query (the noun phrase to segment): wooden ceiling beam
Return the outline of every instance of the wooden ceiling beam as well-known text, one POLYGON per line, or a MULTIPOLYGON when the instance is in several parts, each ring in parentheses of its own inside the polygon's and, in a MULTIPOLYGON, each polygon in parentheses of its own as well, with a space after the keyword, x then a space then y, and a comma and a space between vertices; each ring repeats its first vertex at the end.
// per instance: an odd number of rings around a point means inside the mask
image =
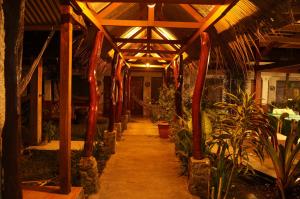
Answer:
MULTIPOLYGON (((150 39, 149 38, 149 43, 164 44, 182 44, 186 42, 183 40, 171 40, 155 39, 150 39)), ((116 38, 112 40, 115 42, 126 43, 147 43, 148 41, 147 39, 130 39, 120 38, 116 38)))
POLYGON ((127 60, 133 59, 134 60, 150 60, 148 61, 155 60, 159 60, 170 61, 174 58, 170 57, 146 57, 130 56, 124 56, 124 59, 127 60))
POLYGON ((212 5, 220 5, 224 4, 224 0, 80 0, 78 1, 87 2, 115 2, 132 3, 159 3, 176 4, 195 4, 212 5))
POLYGON ((196 21, 201 22, 203 21, 203 16, 201 16, 199 12, 194 8, 190 5, 186 4, 180 4, 178 5, 186 11, 186 12, 190 14, 190 16, 192 16, 196 21))
MULTIPOLYGON (((168 40, 166 37, 155 28, 153 29, 155 33, 156 31, 156 34, 158 34, 158 37, 159 35, 162 39, 167 40, 168 40)), ((178 50, 179 48, 174 44, 170 44, 174 49, 178 50)))
MULTIPOLYGON (((180 50, 179 54, 183 53, 200 35, 201 33, 205 31, 219 21, 238 1, 239 0, 226 0, 224 5, 216 5, 204 19, 202 24, 198 30, 180 50)), ((174 61, 178 56, 177 54, 174 58, 174 61)))
POLYGON ((177 54, 178 52, 179 51, 174 51, 162 50, 146 49, 148 50, 132 49, 120 49, 121 52, 132 53, 154 53, 169 54, 177 54))
POLYGON ((102 25, 97 18, 97 14, 93 12, 87 7, 85 3, 76 1, 76 2, 78 6, 81 10, 82 13, 95 25, 99 30, 103 31, 104 35, 106 38, 110 43, 115 50, 119 53, 120 53, 121 58, 125 59, 124 58, 124 57, 120 51, 120 50, 116 44, 113 41, 112 37, 110 35, 102 25))
POLYGON ((122 3, 112 3, 110 4, 101 11, 101 12, 97 14, 97 18, 100 19, 104 18, 114 10, 118 8, 120 6, 124 4, 122 3))
POLYGON ((198 22, 188 22, 168 21, 156 21, 136 20, 120 20, 106 19, 102 19, 102 20, 98 22, 103 26, 116 26, 135 27, 159 27, 178 28, 182 28, 197 29, 201 27, 202 23, 198 22))

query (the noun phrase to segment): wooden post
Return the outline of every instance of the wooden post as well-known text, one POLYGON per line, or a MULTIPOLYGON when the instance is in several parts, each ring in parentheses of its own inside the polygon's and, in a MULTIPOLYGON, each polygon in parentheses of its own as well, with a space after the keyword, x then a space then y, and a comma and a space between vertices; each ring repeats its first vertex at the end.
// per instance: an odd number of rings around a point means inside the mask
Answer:
POLYGON ((116 75, 115 79, 117 80, 118 94, 117 104, 116 121, 117 123, 121 122, 122 109, 123 99, 123 82, 122 73, 123 59, 119 59, 118 65, 117 66, 116 75))
POLYGON ((261 105, 262 95, 262 83, 261 72, 259 71, 255 71, 255 100, 257 104, 261 105))
POLYGON ((61 193, 68 194, 71 190, 71 116, 72 110, 71 106, 72 82, 72 48, 73 28, 73 24, 71 23, 70 16, 72 12, 72 7, 69 5, 62 5, 61 8, 62 17, 62 21, 60 35, 60 139, 59 162, 59 174, 61 193))
POLYGON ((5 25, 5 65, 4 63, 5 87, 6 90, 5 95, 6 100, 5 103, 5 122, 3 132, 3 156, 2 160, 3 164, 3 170, 1 169, 1 176, 3 171, 4 179, 1 183, 3 182, 3 192, 1 198, 22 199, 22 192, 20 184, 19 173, 20 146, 21 142, 21 112, 20 99, 18 95, 18 84, 21 79, 22 65, 23 42, 24 24, 25 2, 24 0, 11 0, 9 1, 4 1, 3 5, 5 25))
POLYGON ((131 74, 130 69, 128 69, 128 73, 127 86, 128 84, 127 89, 127 94, 128 94, 127 98, 128 96, 127 101, 127 111, 129 111, 130 113, 131 109, 131 95, 130 97, 131 93, 131 74))
POLYGON ((115 50, 113 60, 112 60, 111 77, 111 91, 110 104, 110 108, 109 125, 108 129, 111 133, 114 130, 115 116, 116 103, 115 98, 115 82, 116 65, 118 61, 118 54, 115 50))
POLYGON ((179 67, 177 63, 175 64, 176 70, 174 70, 174 76, 176 88, 175 95, 175 104, 176 112, 177 116, 181 117, 183 116, 182 103, 182 94, 183 76, 183 62, 182 55, 180 55, 180 62, 179 67))
POLYGON ((90 101, 88 118, 88 122, 86 135, 84 147, 84 157, 88 157, 92 156, 93 152, 93 149, 94 137, 97 130, 96 128, 97 116, 97 106, 98 102, 97 89, 97 85, 96 72, 97 62, 100 57, 104 34, 100 31, 98 31, 96 35, 95 41, 92 53, 89 62, 89 73, 88 77, 89 85, 89 91, 90 101))
POLYGON ((204 88, 206 75, 209 61, 210 47, 211 47, 208 33, 204 32, 200 34, 201 38, 201 43, 200 60, 199 64, 197 77, 193 94, 192 101, 192 116, 193 138, 193 157, 198 160, 202 159, 203 157, 203 151, 201 151, 201 142, 202 136, 200 118, 201 114, 201 102, 203 90, 204 88))
POLYGON ((128 70, 130 69, 126 68, 124 72, 124 77, 123 81, 124 87, 124 91, 123 93, 124 97, 122 109, 122 114, 124 115, 128 114, 126 113, 128 108, 127 109, 128 101, 128 70))
POLYGON ((41 60, 38 65, 34 73, 30 83, 30 124, 31 138, 30 140, 31 144, 36 145, 40 143, 42 138, 42 81, 43 75, 42 60, 41 60))

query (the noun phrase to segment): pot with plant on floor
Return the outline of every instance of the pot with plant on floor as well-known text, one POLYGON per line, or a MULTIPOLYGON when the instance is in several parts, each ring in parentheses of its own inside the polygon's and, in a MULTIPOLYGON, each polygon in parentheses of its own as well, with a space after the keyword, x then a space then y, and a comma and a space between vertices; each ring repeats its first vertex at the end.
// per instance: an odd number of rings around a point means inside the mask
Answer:
POLYGON ((169 138, 170 132, 170 124, 174 117, 175 113, 175 108, 174 110, 175 105, 175 101, 174 97, 175 95, 175 91, 174 87, 170 86, 171 87, 163 86, 160 91, 159 95, 158 106, 159 107, 157 112, 158 124, 159 136, 162 138, 169 138))

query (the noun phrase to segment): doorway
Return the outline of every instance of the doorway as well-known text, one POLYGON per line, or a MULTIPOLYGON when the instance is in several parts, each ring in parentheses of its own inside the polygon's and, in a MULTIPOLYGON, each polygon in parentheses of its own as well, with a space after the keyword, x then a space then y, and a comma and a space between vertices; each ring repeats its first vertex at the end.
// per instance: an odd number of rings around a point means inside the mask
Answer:
POLYGON ((143 101, 143 93, 144 77, 137 77, 133 76, 131 79, 130 88, 130 106, 131 114, 135 116, 143 116, 143 106, 138 103, 139 102, 143 101))
POLYGON ((154 104, 158 103, 159 95, 160 90, 163 85, 163 81, 162 77, 152 77, 151 80, 151 103, 154 104))

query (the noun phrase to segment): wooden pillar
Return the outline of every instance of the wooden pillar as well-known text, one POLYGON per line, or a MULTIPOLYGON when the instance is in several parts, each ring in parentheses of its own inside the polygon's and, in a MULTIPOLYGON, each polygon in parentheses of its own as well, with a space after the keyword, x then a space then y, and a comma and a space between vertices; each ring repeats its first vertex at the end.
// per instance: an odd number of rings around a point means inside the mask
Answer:
POLYGON ((71 105, 72 83, 72 47, 73 29, 73 25, 70 19, 70 14, 72 11, 72 7, 69 5, 62 5, 61 8, 62 17, 62 21, 60 35, 60 100, 60 139, 59 162, 59 174, 61 193, 68 194, 71 190, 71 120, 72 110, 71 105))
POLYGON ((200 120, 201 122, 201 103, 202 95, 205 84, 205 80, 209 61, 210 47, 211 47, 210 42, 209 36, 206 32, 202 32, 200 36, 201 36, 201 45, 200 58, 197 77, 193 94, 192 101, 192 116, 193 138, 193 156, 194 158, 199 160, 203 158, 203 151, 201 151, 202 133, 200 120))
POLYGON ((130 98, 131 92, 131 74, 130 69, 128 69, 128 73, 127 86, 128 84, 127 89, 127 95, 128 93, 127 100, 127 111, 129 111, 130 113, 131 109, 131 96, 130 98))
POLYGON ((116 121, 117 123, 121 122, 122 109, 123 99, 123 83, 122 72, 123 60, 121 59, 120 58, 117 67, 116 74, 115 72, 116 76, 117 77, 115 77, 117 81, 118 95, 117 104, 116 121))
POLYGON ((111 77, 111 88, 110 105, 110 110, 109 121, 109 125, 108 129, 111 133, 112 132, 114 128, 115 118, 116 101, 115 97, 116 88, 115 90, 116 84, 115 77, 116 69, 116 65, 118 61, 118 54, 115 50, 113 60, 112 60, 111 77))
POLYGON ((43 73, 42 60, 41 60, 38 65, 34 73, 30 83, 30 127, 31 137, 30 141, 32 145, 37 145, 41 142, 42 136, 42 83, 43 73))
POLYGON ((176 76, 175 74, 175 70, 174 73, 175 83, 176 87, 175 96, 175 102, 176 112, 177 116, 181 117, 183 116, 182 103, 182 95, 183 77, 183 62, 182 55, 180 55, 180 62, 179 66, 176 62, 176 76))
POLYGON ((91 55, 89 62, 89 72, 88 76, 89 86, 89 91, 90 101, 88 119, 87 129, 84 147, 84 157, 88 157, 92 156, 93 152, 93 147, 95 134, 97 130, 96 128, 97 118, 97 106, 98 104, 97 87, 96 70, 97 66, 97 62, 100 58, 101 51, 103 40, 103 36, 104 36, 103 32, 99 31, 98 31, 96 35, 94 46, 91 55))
POLYGON ((1 176, 3 173, 3 192, 0 198, 9 199, 22 199, 22 193, 20 184, 19 173, 20 146, 21 142, 21 124, 20 119, 21 113, 20 98, 18 94, 18 83, 21 79, 22 65, 23 41, 24 26, 25 0, 10 0, 3 3, 5 26, 5 62, 4 66, 5 84, 5 110, 5 122, 3 132, 3 156, 2 160, 3 166, 3 171, 1 167, 1 176))
POLYGON ((123 95, 124 97, 122 109, 122 114, 125 115, 127 114, 128 96, 128 70, 130 69, 126 68, 124 72, 124 77, 123 81, 124 87, 123 95))
POLYGON ((261 105, 262 95, 262 83, 261 72, 259 71, 255 71, 255 82, 254 80, 255 84, 255 100, 257 104, 261 105))

